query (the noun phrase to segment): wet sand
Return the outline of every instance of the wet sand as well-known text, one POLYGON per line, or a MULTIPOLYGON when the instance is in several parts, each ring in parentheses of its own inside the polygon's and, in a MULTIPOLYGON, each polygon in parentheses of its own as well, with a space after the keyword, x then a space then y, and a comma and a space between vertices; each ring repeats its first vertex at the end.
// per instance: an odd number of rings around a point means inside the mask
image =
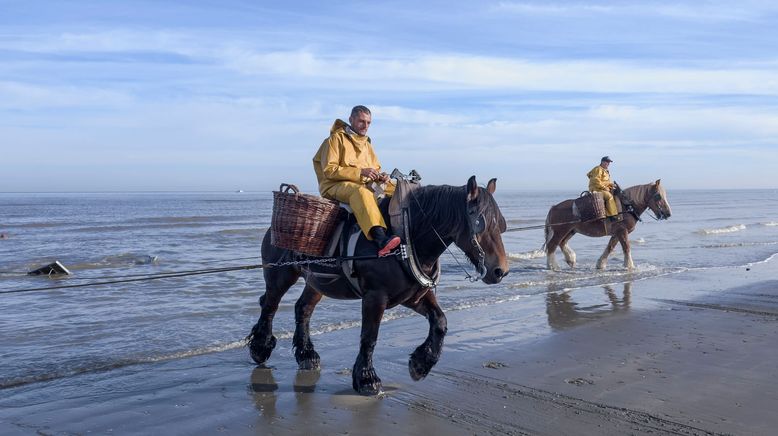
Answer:
POLYGON ((357 351, 358 329, 343 330, 313 337, 324 366, 321 371, 297 371, 288 340, 280 340, 267 368, 255 368, 243 349, 166 362, 138 365, 0 391, 0 432, 4 434, 268 434, 374 435, 491 434, 731 434, 770 435, 778 424, 778 296, 778 260, 746 267, 693 271, 629 283, 564 291, 550 286, 546 295, 448 313, 449 333, 441 360, 425 380, 413 383, 407 372, 407 356, 425 337, 428 325, 421 317, 391 321, 382 326, 375 362, 387 393, 379 398, 360 397, 352 392, 349 371, 357 351))

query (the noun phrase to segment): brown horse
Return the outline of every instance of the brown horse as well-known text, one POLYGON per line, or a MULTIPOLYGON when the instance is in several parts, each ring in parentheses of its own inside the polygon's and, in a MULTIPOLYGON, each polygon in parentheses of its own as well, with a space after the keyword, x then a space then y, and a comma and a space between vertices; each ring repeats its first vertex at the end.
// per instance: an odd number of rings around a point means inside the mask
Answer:
MULTIPOLYGON (((382 384, 373 367, 372 359, 382 317, 386 309, 399 305, 410 308, 428 319, 429 329, 427 338, 409 357, 409 371, 413 380, 420 380, 426 376, 439 359, 447 329, 446 318, 436 299, 435 293, 412 278, 396 256, 354 261, 354 267, 361 290, 361 297, 351 289, 341 268, 316 264, 283 266, 263 269, 266 291, 260 299, 261 315, 247 339, 251 357, 260 366, 268 360, 276 343, 272 330, 272 322, 282 297, 301 276, 305 277, 305 287, 295 306, 295 332, 292 340, 299 369, 319 369, 320 359, 310 338, 309 321, 316 305, 323 296, 339 299, 361 299, 362 325, 359 352, 352 371, 352 387, 362 395, 375 395, 382 392, 382 384), (321 277, 326 274, 330 278, 318 280, 317 273, 321 277)), ((430 277, 441 255, 452 242, 462 249, 478 270, 480 278, 487 284, 499 283, 508 273, 508 265, 501 237, 506 228, 506 223, 492 195, 496 188, 496 179, 490 180, 486 188, 479 188, 473 175, 464 186, 425 186, 414 191, 409 210, 412 226, 410 234, 421 269, 430 277)), ((262 243, 262 263, 279 263, 296 259, 294 252, 271 245, 269 229, 262 243)), ((377 248, 361 234, 356 246, 355 256, 374 256, 377 248)))
POLYGON ((573 269, 576 262, 576 254, 567 244, 571 237, 577 233, 592 237, 612 236, 597 263, 597 269, 605 269, 607 265, 607 259, 619 241, 624 254, 624 267, 628 269, 635 269, 631 254, 628 234, 634 230, 641 215, 646 209, 650 209, 658 220, 667 219, 671 216, 671 210, 664 187, 658 179, 655 183, 634 186, 623 190, 623 198, 633 207, 632 212, 622 212, 620 221, 612 222, 607 219, 601 219, 584 222, 578 221, 573 214, 572 208, 573 200, 567 200, 551 207, 546 218, 545 235, 545 247, 548 269, 559 270, 555 255, 558 246, 562 251, 567 264, 573 269))

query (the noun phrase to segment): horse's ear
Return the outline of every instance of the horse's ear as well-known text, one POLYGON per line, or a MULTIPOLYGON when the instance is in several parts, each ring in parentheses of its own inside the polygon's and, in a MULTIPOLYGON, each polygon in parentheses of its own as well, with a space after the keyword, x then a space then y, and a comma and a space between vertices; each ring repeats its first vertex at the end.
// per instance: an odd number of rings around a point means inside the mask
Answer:
POLYGON ((487 190, 490 194, 494 194, 494 193, 496 190, 496 183, 497 179, 496 178, 492 178, 488 183, 487 186, 487 190))
POLYGON ((476 178, 474 175, 469 178, 467 185, 467 202, 471 201, 477 198, 479 192, 479 188, 477 184, 476 178))
POLYGON ((659 186, 660 184, 661 179, 657 179, 655 183, 655 186, 659 186))

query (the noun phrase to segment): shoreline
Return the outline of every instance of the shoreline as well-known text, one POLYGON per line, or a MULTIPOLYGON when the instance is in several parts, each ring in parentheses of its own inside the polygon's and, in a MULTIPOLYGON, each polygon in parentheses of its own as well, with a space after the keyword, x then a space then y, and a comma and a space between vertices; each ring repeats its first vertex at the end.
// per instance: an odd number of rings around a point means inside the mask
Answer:
POLYGON ((312 337, 322 358, 322 371, 297 371, 289 339, 280 340, 267 368, 257 368, 243 349, 129 367, 4 389, 0 405, 0 430, 3 434, 70 433, 263 434, 525 434, 772 434, 777 422, 778 394, 770 387, 778 377, 778 280, 778 262, 774 259, 749 266, 686 272, 621 284, 584 287, 568 292, 551 286, 545 295, 447 313, 449 329, 441 360, 425 380, 413 383, 407 373, 407 356, 425 337, 428 323, 421 317, 395 319, 382 325, 375 357, 376 370, 384 382, 385 396, 361 398, 352 391, 349 369, 357 352, 359 329, 340 330, 312 337))

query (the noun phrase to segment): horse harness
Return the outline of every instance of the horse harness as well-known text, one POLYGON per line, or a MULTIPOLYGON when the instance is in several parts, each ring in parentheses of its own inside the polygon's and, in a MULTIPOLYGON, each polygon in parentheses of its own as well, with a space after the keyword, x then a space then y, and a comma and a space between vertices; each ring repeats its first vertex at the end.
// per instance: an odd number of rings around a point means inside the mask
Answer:
MULTIPOLYGON (((390 215, 390 221, 395 233, 400 235, 404 243, 399 246, 399 259, 405 272, 419 284, 424 291, 420 293, 419 298, 431 289, 435 289, 439 281, 441 269, 439 260, 436 261, 430 274, 426 273, 416 254, 415 245, 410 237, 412 225, 409 210, 410 190, 418 188, 418 179, 398 177, 398 186, 395 191, 401 193, 390 200, 390 210, 399 210, 400 214, 390 215), (401 199, 404 204, 399 205, 401 199)), ((332 256, 339 252, 333 267, 341 270, 343 274, 315 271, 302 267, 306 276, 312 276, 317 279, 325 279, 332 282, 344 277, 355 296, 361 298, 365 294, 358 281, 358 272, 354 266, 356 248, 361 232, 350 207, 346 204, 341 204, 341 208, 347 213, 345 218, 339 223, 332 235, 330 244, 326 251, 326 256, 332 256)), ((483 250, 478 246, 479 251, 483 260, 483 250)), ((479 222, 483 222, 482 216, 479 222)))

